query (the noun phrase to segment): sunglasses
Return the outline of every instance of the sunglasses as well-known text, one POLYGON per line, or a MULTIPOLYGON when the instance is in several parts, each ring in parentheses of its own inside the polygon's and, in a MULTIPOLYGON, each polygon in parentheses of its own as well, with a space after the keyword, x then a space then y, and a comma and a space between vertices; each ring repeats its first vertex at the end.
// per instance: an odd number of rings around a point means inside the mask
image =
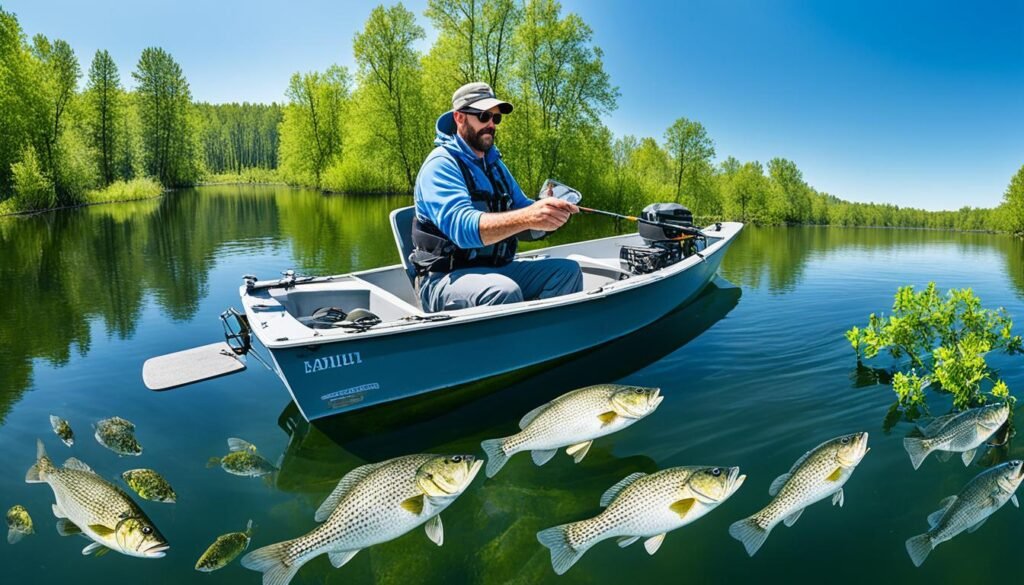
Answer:
POLYGON ((459 112, 477 117, 480 122, 486 124, 493 119, 494 124, 497 125, 501 124, 502 114, 500 113, 493 114, 489 111, 481 111, 469 109, 464 109, 459 112))

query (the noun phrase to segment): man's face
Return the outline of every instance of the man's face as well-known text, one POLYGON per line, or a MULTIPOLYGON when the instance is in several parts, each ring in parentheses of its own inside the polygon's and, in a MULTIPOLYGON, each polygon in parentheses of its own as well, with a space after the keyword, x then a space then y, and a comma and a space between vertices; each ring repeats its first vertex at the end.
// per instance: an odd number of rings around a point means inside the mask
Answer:
MULTIPOLYGON (((493 146, 496 128, 494 122, 493 117, 486 123, 481 122, 478 115, 464 112, 455 112, 455 119, 459 135, 475 150, 481 152, 486 152, 493 146)), ((499 113, 499 108, 496 106, 488 110, 492 116, 499 113)))

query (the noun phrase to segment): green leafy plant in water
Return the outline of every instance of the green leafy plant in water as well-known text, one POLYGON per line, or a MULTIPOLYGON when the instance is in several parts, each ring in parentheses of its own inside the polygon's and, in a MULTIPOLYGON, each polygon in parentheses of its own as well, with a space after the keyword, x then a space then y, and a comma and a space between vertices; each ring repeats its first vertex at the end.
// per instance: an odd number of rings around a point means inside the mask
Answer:
POLYGON ((990 394, 997 399, 1013 401, 1006 384, 995 378, 995 372, 986 362, 985 355, 994 350, 1017 353, 1022 351, 1022 338, 1012 334, 1012 321, 1003 307, 995 310, 982 308, 981 300, 969 289, 952 289, 942 296, 934 283, 929 283, 923 291, 915 292, 912 286, 900 287, 895 296, 891 315, 885 317, 871 314, 865 327, 853 327, 844 334, 857 354, 858 364, 885 351, 900 364, 909 361, 909 374, 900 366, 892 379, 893 389, 897 396, 897 408, 910 418, 916 418, 921 411, 926 409, 924 391, 933 381, 938 390, 952 394, 955 408, 966 408, 986 402, 981 383, 987 380, 995 383, 990 394))

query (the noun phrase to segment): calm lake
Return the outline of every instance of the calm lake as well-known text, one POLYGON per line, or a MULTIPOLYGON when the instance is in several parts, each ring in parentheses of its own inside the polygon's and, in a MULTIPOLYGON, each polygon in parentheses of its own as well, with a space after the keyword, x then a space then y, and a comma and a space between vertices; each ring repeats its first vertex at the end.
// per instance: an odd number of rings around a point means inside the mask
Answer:
MULTIPOLYGON (((598 440, 580 465, 561 453, 542 468, 519 454, 491 481, 482 475, 444 514, 445 544, 438 549, 420 529, 362 552, 341 569, 333 569, 324 555, 304 566, 293 583, 670 583, 685 582, 864 583, 1002 582, 1020 572, 1013 562, 1024 539, 1024 511, 1007 504, 978 531, 940 545, 919 570, 910 563, 903 541, 927 529, 926 516, 991 462, 1024 457, 1020 440, 964 468, 957 458, 943 464, 931 456, 916 473, 901 445, 910 423, 883 430, 893 393, 859 372, 843 331, 889 309, 897 286, 935 281, 941 289, 972 287, 987 307, 1005 306, 1024 332, 1024 242, 1003 236, 907 230, 819 228, 746 228, 730 251, 719 274, 725 278, 689 307, 628 338, 531 377, 492 381, 445 395, 338 417, 315 427, 304 422, 276 377, 253 360, 245 373, 159 394, 144 389, 141 365, 148 358, 220 339, 219 311, 237 303, 242 274, 271 278, 288 267, 302 273, 340 273, 399 262, 386 216, 409 198, 327 196, 282 187, 208 186, 151 200, 0 220, 0 277, 9 287, 0 309, 0 508, 22 503, 34 518, 36 533, 13 545, 0 542, 0 562, 6 583, 260 583, 260 576, 235 562, 214 574, 197 574, 193 564, 218 535, 243 530, 249 518, 256 526, 251 549, 304 534, 315 526, 314 511, 344 473, 364 463, 417 452, 481 453, 480 440, 511 435, 525 412, 573 388, 604 381, 661 387, 666 399, 655 414, 618 434, 598 440), (602 492, 630 473, 699 464, 739 466, 749 478, 736 495, 701 520, 669 534, 657 555, 648 556, 639 544, 621 550, 610 540, 594 547, 565 575, 557 578, 535 534, 541 529, 595 515, 602 492), (111 553, 99 559, 79 554, 87 541, 55 533, 50 486, 23 482, 34 460, 36 437, 58 463, 73 455, 113 482, 127 469, 153 468, 167 478, 179 496, 175 505, 138 500, 172 545, 164 559, 146 560, 111 553), (728 525, 768 504, 768 485, 818 442, 853 431, 869 431, 871 451, 846 485, 843 509, 821 502, 809 508, 792 528, 779 525, 753 559, 727 534, 728 525), (244 437, 282 469, 271 481, 229 475, 206 461, 226 454, 228 437, 244 437), (92 423, 116 415, 136 423, 142 456, 120 458, 94 441, 92 423), (68 419, 77 436, 73 448, 65 447, 49 428, 51 413, 68 419)), ((553 242, 609 235, 617 228, 609 219, 577 216, 553 242)), ((989 356, 1015 395, 1024 395, 1024 356, 989 356)), ((950 399, 935 396, 932 412, 948 412, 950 399)))

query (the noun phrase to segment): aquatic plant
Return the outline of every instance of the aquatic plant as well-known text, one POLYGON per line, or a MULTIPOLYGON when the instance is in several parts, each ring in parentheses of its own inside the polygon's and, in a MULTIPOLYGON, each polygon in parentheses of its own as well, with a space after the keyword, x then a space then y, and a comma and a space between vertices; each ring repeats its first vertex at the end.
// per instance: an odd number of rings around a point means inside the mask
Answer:
POLYGON ((865 327, 853 327, 844 334, 857 354, 858 366, 862 368, 862 360, 874 358, 886 351, 896 363, 891 385, 897 397, 897 407, 907 414, 925 409, 925 388, 932 387, 939 391, 952 394, 955 408, 965 408, 985 403, 984 382, 993 384, 988 393, 997 400, 1013 400, 1005 383, 998 379, 997 372, 986 362, 985 355, 997 350, 1013 354, 1024 351, 1021 336, 1012 334, 1012 320, 1004 308, 986 309, 971 289, 951 289, 943 296, 933 281, 923 290, 917 293, 912 286, 900 287, 895 296, 891 314, 887 317, 871 314, 865 327))

